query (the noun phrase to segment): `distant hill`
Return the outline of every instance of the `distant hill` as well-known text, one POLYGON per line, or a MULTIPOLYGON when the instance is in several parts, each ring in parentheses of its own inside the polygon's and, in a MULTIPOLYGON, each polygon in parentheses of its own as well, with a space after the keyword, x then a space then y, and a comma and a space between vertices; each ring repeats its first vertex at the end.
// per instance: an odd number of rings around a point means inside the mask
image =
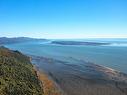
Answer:
POLYGON ((0 44, 6 44, 19 43, 23 42, 36 41, 47 41, 47 39, 38 39, 25 37, 20 37, 10 38, 4 37, 0 37, 0 44))
MULTIPOLYGON (((33 70, 33 66, 30 62, 30 58, 24 55, 17 51, 12 51, 6 48, 2 47, 0 47, 0 95, 43 95, 43 93, 42 89, 40 85, 40 82, 34 69, 33 70)), ((25 40, 27 38, 20 38, 25 40)))

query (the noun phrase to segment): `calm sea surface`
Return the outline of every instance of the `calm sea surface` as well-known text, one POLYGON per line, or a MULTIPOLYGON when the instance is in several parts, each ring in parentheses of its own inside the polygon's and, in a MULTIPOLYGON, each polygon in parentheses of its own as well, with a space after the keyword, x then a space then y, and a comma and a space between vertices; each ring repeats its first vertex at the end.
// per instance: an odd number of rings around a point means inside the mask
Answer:
MULTIPOLYGON (((108 42, 112 43, 112 45, 106 46, 73 46, 55 45, 51 44, 49 40, 49 42, 30 42, 14 44, 4 45, 7 47, 11 49, 18 50, 24 53, 29 55, 42 56, 50 58, 52 58, 64 61, 66 60, 70 61, 77 60, 87 61, 104 66, 105 66, 121 71, 125 73, 127 73, 127 39, 93 39, 81 40, 80 38, 80 41, 86 41, 103 42, 108 42)), ((78 63, 72 62, 72 64, 74 64, 78 65, 78 63)), ((79 41, 78 38, 77 40, 79 41)))

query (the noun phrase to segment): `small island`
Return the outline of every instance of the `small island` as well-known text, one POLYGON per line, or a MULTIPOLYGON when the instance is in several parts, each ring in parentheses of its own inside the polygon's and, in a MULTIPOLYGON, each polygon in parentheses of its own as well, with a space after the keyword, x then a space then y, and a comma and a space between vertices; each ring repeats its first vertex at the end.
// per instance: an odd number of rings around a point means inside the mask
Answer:
POLYGON ((106 45, 110 45, 110 43, 98 42, 89 42, 75 41, 53 41, 50 43, 54 44, 65 45, 86 45, 95 46, 106 45))

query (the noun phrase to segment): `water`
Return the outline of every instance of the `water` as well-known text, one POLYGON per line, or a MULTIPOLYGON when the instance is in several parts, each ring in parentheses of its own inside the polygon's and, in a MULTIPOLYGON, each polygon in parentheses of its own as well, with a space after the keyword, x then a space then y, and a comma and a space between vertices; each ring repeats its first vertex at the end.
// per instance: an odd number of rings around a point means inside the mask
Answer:
MULTIPOLYGON (((71 61, 71 64, 75 64, 78 65, 78 63, 76 62, 72 62, 75 60, 79 60, 91 62, 104 66, 105 66, 118 70, 122 72, 127 73, 127 39, 85 39, 85 41, 103 42, 108 42, 112 43, 111 45, 107 46, 68 46, 56 45, 50 44, 50 42, 45 43, 41 42, 32 42, 22 43, 14 44, 4 45, 7 47, 16 50, 18 50, 26 54, 38 56, 42 56, 56 59, 64 61, 66 60, 71 61)), ((75 39, 79 41, 84 41, 84 39, 75 39)))

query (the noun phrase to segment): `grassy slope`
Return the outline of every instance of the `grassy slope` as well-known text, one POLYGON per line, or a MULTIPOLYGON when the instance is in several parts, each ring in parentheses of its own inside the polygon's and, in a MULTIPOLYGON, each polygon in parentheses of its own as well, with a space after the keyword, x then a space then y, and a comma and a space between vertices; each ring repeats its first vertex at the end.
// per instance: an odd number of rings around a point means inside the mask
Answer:
POLYGON ((32 64, 30 64, 30 62, 29 58, 17 51, 11 51, 3 47, 0 47, 0 95, 42 95, 43 92, 40 85, 40 81, 38 79, 34 69, 33 68, 32 64))

